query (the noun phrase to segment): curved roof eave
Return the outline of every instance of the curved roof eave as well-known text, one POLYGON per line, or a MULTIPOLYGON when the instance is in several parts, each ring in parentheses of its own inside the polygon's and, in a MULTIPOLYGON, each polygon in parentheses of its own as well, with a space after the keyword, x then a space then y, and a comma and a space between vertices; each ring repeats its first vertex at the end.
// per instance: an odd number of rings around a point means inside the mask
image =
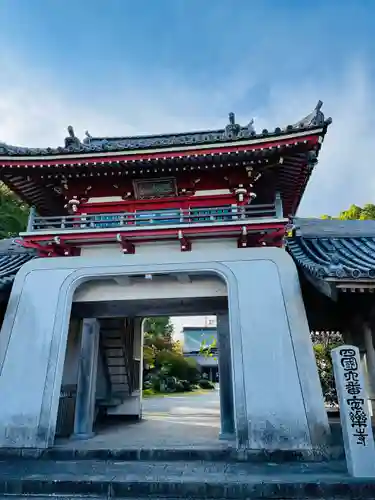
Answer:
POLYGON ((300 131, 313 131, 323 127, 324 133, 332 118, 325 119, 321 109, 323 103, 319 101, 313 112, 293 125, 282 128, 276 127, 272 133, 265 129, 260 133, 256 133, 253 124, 253 120, 246 126, 237 125, 233 112, 229 116, 229 124, 223 129, 182 133, 138 136, 112 137, 93 137, 86 133, 86 139, 82 142, 76 137, 72 127, 68 127, 69 136, 65 140, 65 146, 54 148, 32 148, 13 146, 0 142, 0 156, 14 157, 25 156, 41 156, 48 157, 54 155, 68 155, 94 153, 116 152, 154 148, 197 146, 207 144, 221 144, 228 141, 235 143, 243 140, 267 138, 272 139, 300 131))

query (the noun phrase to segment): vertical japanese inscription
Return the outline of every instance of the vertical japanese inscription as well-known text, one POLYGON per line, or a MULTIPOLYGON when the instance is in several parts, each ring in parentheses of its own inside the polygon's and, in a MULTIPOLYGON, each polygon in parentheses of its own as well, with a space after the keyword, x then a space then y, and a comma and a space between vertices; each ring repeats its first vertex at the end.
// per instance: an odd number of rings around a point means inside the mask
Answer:
POLYGON ((366 402, 364 398, 359 396, 364 393, 361 385, 359 373, 359 368, 355 350, 348 348, 344 348, 339 351, 341 365, 344 371, 344 378, 346 394, 345 400, 350 409, 349 412, 349 416, 353 430, 353 437, 356 438, 356 444, 366 446, 368 435, 367 431, 368 423, 368 418, 364 406, 366 402))

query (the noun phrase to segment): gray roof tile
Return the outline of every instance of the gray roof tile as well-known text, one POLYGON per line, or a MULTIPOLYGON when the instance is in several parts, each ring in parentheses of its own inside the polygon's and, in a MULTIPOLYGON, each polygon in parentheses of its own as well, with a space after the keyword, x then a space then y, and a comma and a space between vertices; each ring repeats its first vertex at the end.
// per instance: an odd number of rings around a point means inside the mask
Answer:
POLYGON ((304 219, 294 218, 292 234, 286 241, 287 248, 298 265, 313 275, 320 278, 351 279, 375 279, 375 221, 369 220, 364 221, 356 220, 336 220, 304 219))
POLYGON ((36 257, 35 252, 19 246, 10 239, 0 240, 0 291, 10 287, 13 283, 16 274, 23 265, 30 260, 36 257))

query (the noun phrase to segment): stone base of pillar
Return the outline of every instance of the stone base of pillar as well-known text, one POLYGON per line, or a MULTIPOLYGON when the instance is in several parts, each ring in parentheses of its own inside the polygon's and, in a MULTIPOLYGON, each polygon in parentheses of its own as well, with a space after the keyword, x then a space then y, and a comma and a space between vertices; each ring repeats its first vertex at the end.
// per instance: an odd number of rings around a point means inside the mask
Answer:
POLYGON ((231 441, 235 441, 236 440, 236 436, 235 433, 231 433, 221 432, 219 434, 219 440, 231 441))
POLYGON ((92 438, 96 435, 94 432, 89 433, 73 434, 72 434, 70 438, 69 439, 73 441, 80 440, 86 440, 92 438))

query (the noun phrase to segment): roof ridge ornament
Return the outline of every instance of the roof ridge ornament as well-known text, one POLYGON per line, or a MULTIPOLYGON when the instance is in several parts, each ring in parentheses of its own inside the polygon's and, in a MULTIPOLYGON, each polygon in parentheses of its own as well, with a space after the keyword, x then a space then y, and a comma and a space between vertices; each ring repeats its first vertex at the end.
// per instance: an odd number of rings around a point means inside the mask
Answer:
POLYGON ((256 133, 254 125, 254 118, 252 118, 245 128, 246 128, 249 134, 254 134, 256 133))
POLYGON ((92 139, 93 138, 91 134, 86 130, 85 133, 86 138, 83 141, 84 144, 90 144, 92 139))
POLYGON ((323 105, 323 101, 319 100, 313 111, 308 115, 304 118, 296 123, 292 128, 300 128, 329 125, 332 121, 331 117, 326 119, 321 109, 323 105))
POLYGON ((70 124, 67 129, 69 136, 65 138, 65 148, 74 149, 81 148, 82 144, 78 137, 76 137, 73 128, 70 124))
POLYGON ((225 128, 224 137, 230 139, 234 139, 248 137, 255 135, 254 121, 253 117, 250 121, 245 127, 243 127, 237 123, 236 124, 235 117, 235 113, 230 111, 229 116, 229 124, 225 128))
POLYGON ((239 124, 236 123, 235 118, 235 113, 231 112, 229 114, 229 123, 225 128, 225 136, 229 138, 237 138, 241 128, 239 124))

